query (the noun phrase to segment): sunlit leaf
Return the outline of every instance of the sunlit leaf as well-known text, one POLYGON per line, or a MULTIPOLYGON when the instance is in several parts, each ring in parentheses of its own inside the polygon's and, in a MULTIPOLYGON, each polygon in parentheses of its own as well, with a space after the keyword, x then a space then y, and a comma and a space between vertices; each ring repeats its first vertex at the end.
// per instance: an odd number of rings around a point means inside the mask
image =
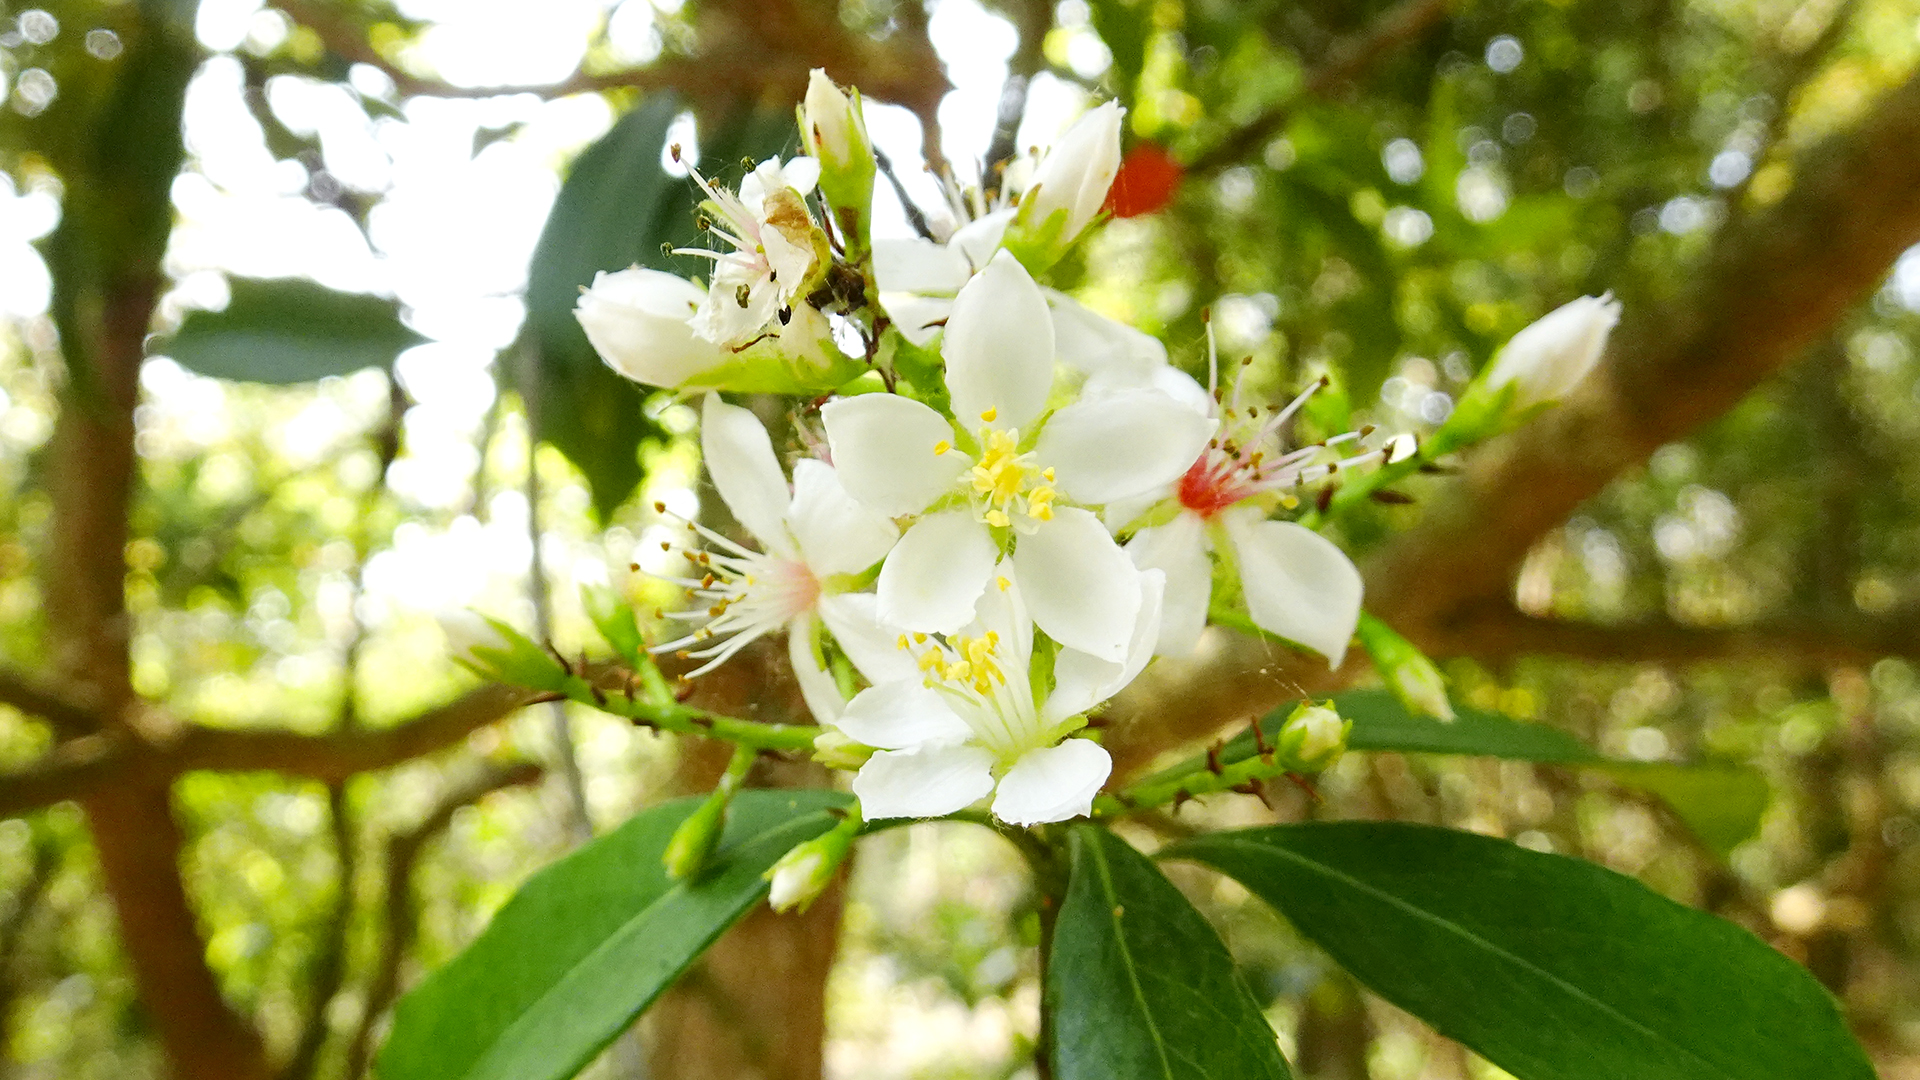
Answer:
POLYGON ((1582 860, 1533 852, 1503 841, 1457 831, 1398 823, 1344 822, 1282 826, 1214 834, 1178 844, 1165 855, 1203 861, 1247 886, 1377 993, 1524 1080, 1726 1080, 1792 1077, 1796 1080, 1871 1080, 1874 1074, 1831 998, 1809 973, 1738 926, 1667 900, 1634 880, 1582 860))
POLYGON ((235 278, 230 280, 231 300, 223 310, 190 312, 175 335, 157 348, 191 371, 220 378, 271 384, 303 383, 373 367, 390 368, 400 352, 427 340, 400 322, 398 303, 388 298, 336 291, 304 278, 260 279, 235 278))
POLYGON ((562 1080, 575 1074, 649 1006, 709 944, 764 896, 768 886, 760 875, 793 846, 830 828, 847 796, 821 791, 747 791, 735 797, 720 847, 706 875, 696 882, 672 882, 662 863, 662 853, 678 825, 703 802, 695 797, 654 807, 532 877, 469 948, 407 995, 396 1007, 393 1030, 378 1060, 381 1080, 562 1080))

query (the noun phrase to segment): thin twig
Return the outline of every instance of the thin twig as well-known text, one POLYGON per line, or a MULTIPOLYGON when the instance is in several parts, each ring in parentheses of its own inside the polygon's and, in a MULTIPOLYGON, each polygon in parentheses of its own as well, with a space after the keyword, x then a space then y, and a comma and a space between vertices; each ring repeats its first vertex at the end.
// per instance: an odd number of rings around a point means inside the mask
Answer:
POLYGON ((417 929, 412 900, 413 873, 422 848, 448 826, 457 811, 505 788, 535 784, 543 773, 538 764, 524 763, 487 772, 445 794, 434 810, 413 829, 393 837, 388 843, 384 931, 380 954, 366 989, 362 1014, 345 1052, 344 1080, 357 1080, 366 1072, 375 1027, 397 995, 401 963, 417 929))

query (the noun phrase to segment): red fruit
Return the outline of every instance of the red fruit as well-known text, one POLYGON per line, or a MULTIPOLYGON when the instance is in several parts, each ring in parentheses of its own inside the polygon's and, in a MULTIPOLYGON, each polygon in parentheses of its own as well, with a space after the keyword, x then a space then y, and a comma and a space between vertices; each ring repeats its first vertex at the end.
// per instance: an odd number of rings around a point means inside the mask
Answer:
POLYGON ((1125 155, 1110 188, 1103 208, 1117 218, 1135 217, 1156 212, 1170 203, 1184 176, 1184 169, 1157 143, 1142 141, 1134 145, 1125 155))

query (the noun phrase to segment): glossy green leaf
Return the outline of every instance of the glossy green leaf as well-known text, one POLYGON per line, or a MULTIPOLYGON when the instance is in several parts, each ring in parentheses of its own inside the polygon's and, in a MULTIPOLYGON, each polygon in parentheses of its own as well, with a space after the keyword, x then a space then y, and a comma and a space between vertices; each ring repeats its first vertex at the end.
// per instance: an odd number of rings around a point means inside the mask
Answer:
POLYGON ((1533 852, 1507 842, 1458 831, 1397 823, 1347 822, 1270 827, 1209 835, 1176 845, 1166 856, 1203 861, 1249 887, 1374 991, 1523 1080, 1871 1080, 1873 1072, 1826 991, 1804 970, 1738 926, 1663 898, 1636 881, 1582 860, 1533 852))
POLYGON ((697 798, 680 799, 648 810, 530 878, 469 948, 403 998, 395 1010, 393 1030, 378 1060, 381 1080, 562 1080, 575 1074, 640 1014, 712 941, 767 893, 761 874, 791 847, 829 829, 848 797, 825 791, 748 791, 735 798, 718 852, 706 876, 694 883, 669 881, 661 857, 677 826, 703 802, 697 798))
POLYGON ((372 367, 390 368, 400 352, 427 340, 400 322, 398 303, 390 299, 337 291, 302 278, 258 279, 234 278, 230 280, 230 301, 223 311, 191 311, 171 339, 157 348, 189 370, 219 378, 269 384, 298 384, 372 367))
POLYGON ((1651 793, 1669 805, 1700 841, 1723 855, 1755 835, 1771 800, 1771 787, 1765 775, 1755 769, 1730 765, 1686 765, 1663 762, 1608 762, 1591 766, 1623 784, 1651 793))
POLYGON ((1071 862, 1069 884, 1058 918, 1046 975, 1046 1002, 1053 1040, 1052 1055, 1056 1080, 1189 1080, 1285 1078, 1290 1075, 1272 1031, 1222 943, 1207 922, 1147 858, 1104 828, 1081 824, 1070 833, 1071 862))
POLYGON ((1348 744, 1352 749, 1487 756, 1556 764, 1582 764, 1604 760, 1595 750, 1570 734, 1544 724, 1517 721, 1494 713, 1456 706, 1457 719, 1449 723, 1413 714, 1386 690, 1361 690, 1340 695, 1334 700, 1341 715, 1354 721, 1348 744))
MULTIPOLYGON (((510 366, 511 379, 529 405, 536 436, 557 448, 586 475, 596 508, 604 520, 640 483, 639 445, 660 431, 640 410, 648 391, 605 366, 572 315, 582 287, 590 285, 595 274, 640 265, 703 278, 711 273, 711 264, 695 258, 663 255, 663 246, 686 247, 702 243, 693 215, 701 194, 690 177, 668 175, 662 164, 675 123, 688 106, 674 93, 656 93, 615 123, 610 131, 576 158, 535 247, 529 271, 527 336, 532 348, 510 366)), ((791 113, 751 113, 700 132, 702 170, 721 178, 737 168, 741 156, 761 158, 783 151, 797 138, 791 113)))

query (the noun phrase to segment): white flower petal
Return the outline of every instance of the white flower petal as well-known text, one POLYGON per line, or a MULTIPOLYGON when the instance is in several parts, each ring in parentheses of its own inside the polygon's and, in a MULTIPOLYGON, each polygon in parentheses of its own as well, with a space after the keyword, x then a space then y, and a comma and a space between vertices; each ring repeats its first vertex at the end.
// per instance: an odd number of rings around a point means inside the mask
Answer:
POLYGON ((1063 508, 1017 541, 1012 557, 1022 595, 1035 623, 1057 642, 1107 661, 1122 661, 1141 605, 1140 573, 1091 512, 1075 508, 1063 508))
POLYGON ((792 548, 784 522, 792 497, 765 427, 750 410, 725 404, 717 393, 708 393, 704 404, 701 425, 702 451, 712 481, 732 515, 769 551, 790 553, 792 548))
POLYGON ((811 246, 802 246, 791 240, 777 228, 769 227, 762 231, 761 243, 771 270, 770 279, 775 287, 782 306, 790 305, 807 281, 816 256, 811 246))
POLYGON ((943 296, 927 296, 904 292, 883 292, 880 297, 882 305, 898 330, 913 345, 925 347, 939 335, 951 313, 953 302, 951 298, 943 296))
POLYGON ((1062 408, 1047 420, 1035 449, 1039 464, 1056 469, 1055 488, 1076 502, 1098 504, 1139 494, 1174 481, 1187 472, 1203 452, 1215 429, 1212 421, 1157 390, 1135 390, 1095 400, 1083 400, 1062 408))
POLYGON ((961 251, 921 238, 906 239, 884 239, 873 241, 873 267, 876 284, 882 293, 897 292, 920 293, 953 296, 966 284, 974 269, 961 251))
POLYGON ((844 488, 833 466, 809 457, 795 462, 793 473, 793 496, 787 515, 788 525, 808 567, 818 576, 864 571, 885 556, 899 536, 899 530, 889 517, 855 500, 844 488))
POLYGON ((1111 389, 1150 387, 1156 371, 1168 367, 1167 349, 1159 340, 1134 328, 1094 312, 1064 293, 1047 289, 1046 294, 1054 320, 1057 360, 1092 377, 1103 377, 1111 389))
POLYGON ((904 535, 887 558, 877 582, 879 620, 909 632, 954 633, 975 618, 975 605, 993 574, 999 551, 986 526, 964 511, 948 511, 921 518, 904 535))
POLYGON ((1605 351, 1606 342, 1621 313, 1621 306, 1609 293, 1600 297, 1584 296, 1559 307, 1515 334, 1501 350, 1485 379, 1489 388, 1497 389, 1510 382, 1517 383, 1516 403, 1521 407, 1559 399, 1572 391, 1598 362, 1605 351))
POLYGON ((812 616, 803 616, 793 620, 788 629, 789 658, 804 701, 819 724, 831 724, 837 722, 846 703, 832 674, 817 663, 811 646, 812 616))
POLYGON ((1002 558, 994 570, 992 586, 985 590, 975 606, 975 620, 962 631, 969 636, 985 636, 990 633, 998 635, 1001 643, 997 651, 1006 659, 1005 668, 1024 670, 1029 666, 1032 652, 1033 624, 1017 580, 1018 575, 1010 559, 1002 558))
POLYGON ((1188 655, 1197 646, 1207 620, 1211 594, 1212 565, 1208 557, 1204 524, 1196 515, 1182 512, 1167 524, 1140 529, 1126 545, 1126 551, 1138 567, 1159 569, 1166 574, 1164 603, 1155 652, 1170 656, 1188 655))
POLYGON ((970 274, 986 266, 993 257, 1017 211, 1012 207, 983 216, 968 223, 954 232, 946 246, 962 256, 970 274))
POLYGON ((841 649, 859 672, 872 684, 919 677, 919 670, 912 654, 898 647, 899 630, 882 625, 877 616, 877 597, 870 593, 845 593, 823 595, 817 605, 817 614, 841 649))
POLYGON ((1248 509, 1227 514, 1225 525, 1236 559, 1250 617, 1261 628, 1326 656, 1335 668, 1341 663, 1358 621, 1362 596, 1362 579, 1347 555, 1326 538, 1296 523, 1259 520, 1259 511, 1248 509))
POLYGON ((1055 746, 1037 749, 1022 755, 1001 779, 992 808, 996 816, 1012 825, 1030 825, 1064 820, 1089 815, 1094 797, 1111 773, 1112 760, 1106 749, 1084 738, 1070 738, 1055 746))
POLYGON ((972 736, 972 730, 946 703, 941 694, 927 687, 916 677, 876 685, 860 692, 847 705, 835 725, 847 736, 867 745, 890 750, 910 749, 931 743, 950 743, 964 741, 972 736))
POLYGON ((1138 676, 1152 656, 1159 636, 1165 589, 1165 576, 1161 570, 1141 571, 1142 601, 1124 659, 1121 663, 1102 660, 1073 649, 1062 649, 1056 658, 1054 687, 1042 710, 1042 718, 1054 723, 1092 708, 1116 694, 1138 676))
POLYGON ((1109 101, 1083 114, 1048 151, 1037 167, 1029 185, 1035 207, 1035 220, 1043 223, 1055 212, 1064 211, 1067 217, 1062 241, 1070 241, 1099 213, 1121 162, 1120 140, 1123 109, 1115 102, 1109 101))
POLYGON ((906 817, 938 817, 964 808, 993 791, 992 755, 984 749, 967 745, 947 745, 910 750, 877 752, 861 767, 851 786, 860 799, 863 816, 869 820, 906 817))
POLYGON ((652 386, 680 388, 731 359, 727 352, 695 334, 690 321, 708 298, 705 290, 670 273, 637 267, 614 273, 596 273, 592 287, 582 293, 574 313, 595 349, 609 365, 630 379, 652 386))
POLYGON ((954 415, 970 428, 986 412, 995 413, 994 427, 1020 428, 1042 412, 1053 382, 1054 331, 1044 296, 1024 267, 1009 253, 1002 250, 959 292, 946 326, 942 347, 954 415))
POLYGON ((832 400, 820 410, 832 459, 841 483, 854 498, 883 514, 900 515, 919 512, 954 485, 956 478, 972 464, 971 458, 957 451, 936 452, 940 444, 950 442, 955 434, 949 421, 927 405, 899 395, 876 393, 832 400))

